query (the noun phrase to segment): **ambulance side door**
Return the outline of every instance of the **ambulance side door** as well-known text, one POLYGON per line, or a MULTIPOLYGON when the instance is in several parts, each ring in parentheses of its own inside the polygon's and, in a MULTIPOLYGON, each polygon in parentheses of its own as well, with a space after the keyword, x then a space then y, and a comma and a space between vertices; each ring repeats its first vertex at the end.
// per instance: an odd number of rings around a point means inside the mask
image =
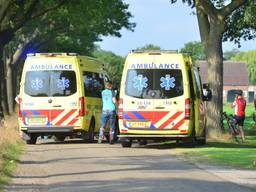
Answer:
POLYGON ((102 107, 101 92, 104 88, 104 77, 102 74, 95 72, 85 71, 83 72, 84 88, 84 94, 86 98, 86 110, 87 108, 86 117, 86 127, 89 127, 90 122, 93 116, 94 118, 95 116, 95 131, 97 132, 100 126, 100 121, 101 117, 102 107))
POLYGON ((201 83, 199 73, 199 72, 195 66, 192 70, 193 83, 194 87, 195 96, 194 103, 194 109, 195 127, 195 132, 196 136, 201 136, 203 133, 205 125, 205 108, 203 100, 201 83))

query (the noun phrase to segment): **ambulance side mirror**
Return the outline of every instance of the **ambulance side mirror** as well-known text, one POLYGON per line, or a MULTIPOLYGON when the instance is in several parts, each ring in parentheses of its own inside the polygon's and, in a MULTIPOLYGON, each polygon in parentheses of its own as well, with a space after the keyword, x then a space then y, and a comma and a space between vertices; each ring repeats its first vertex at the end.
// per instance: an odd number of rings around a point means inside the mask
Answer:
POLYGON ((209 89, 209 84, 203 84, 203 101, 210 101, 212 98, 212 92, 210 88, 209 89))
POLYGON ((113 91, 115 95, 115 97, 118 101, 119 99, 119 93, 118 89, 114 89, 113 91))

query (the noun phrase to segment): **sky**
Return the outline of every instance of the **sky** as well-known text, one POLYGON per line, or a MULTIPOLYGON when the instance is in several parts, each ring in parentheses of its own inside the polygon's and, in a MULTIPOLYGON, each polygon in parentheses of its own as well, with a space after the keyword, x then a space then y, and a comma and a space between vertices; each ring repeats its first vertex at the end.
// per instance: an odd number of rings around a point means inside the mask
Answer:
MULTIPOLYGON (((129 5, 129 10, 134 17, 129 20, 136 23, 135 31, 132 32, 122 28, 121 33, 122 37, 120 38, 110 36, 106 37, 102 37, 103 41, 98 43, 103 50, 111 51, 118 55, 125 56, 132 50, 150 44, 158 45, 165 50, 179 50, 184 47, 184 44, 193 41, 200 41, 200 35, 196 16, 192 14, 192 10, 187 4, 183 4, 180 0, 175 4, 171 4, 169 0, 122 0, 129 5)), ((246 41, 241 43, 242 47, 238 50, 244 51, 256 49, 256 40, 246 41)), ((226 43, 223 43, 223 52, 231 50, 234 48, 239 48, 234 43, 230 42, 226 43)))

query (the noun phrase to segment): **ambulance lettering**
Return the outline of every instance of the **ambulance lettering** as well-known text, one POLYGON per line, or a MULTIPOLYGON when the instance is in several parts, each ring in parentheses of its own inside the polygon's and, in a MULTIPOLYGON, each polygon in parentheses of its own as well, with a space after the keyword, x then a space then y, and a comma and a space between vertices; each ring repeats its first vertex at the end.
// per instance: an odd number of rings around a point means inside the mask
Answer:
POLYGON ((30 69, 27 69, 33 71, 42 70, 71 70, 73 69, 71 64, 51 64, 53 65, 49 64, 32 64, 27 67, 30 69))
POLYGON ((139 63, 135 64, 131 64, 131 69, 179 69, 179 64, 177 63, 165 64, 147 63, 139 63))

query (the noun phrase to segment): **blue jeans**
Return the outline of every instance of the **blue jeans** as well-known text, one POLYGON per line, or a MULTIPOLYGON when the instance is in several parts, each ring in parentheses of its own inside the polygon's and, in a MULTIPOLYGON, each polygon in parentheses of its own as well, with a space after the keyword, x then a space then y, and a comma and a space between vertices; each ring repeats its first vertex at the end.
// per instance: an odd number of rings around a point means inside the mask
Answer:
POLYGON ((104 135, 104 133, 105 127, 108 121, 109 121, 110 130, 109 131, 109 141, 112 142, 114 138, 115 132, 115 126, 116 116, 116 112, 114 111, 104 110, 103 112, 102 110, 101 123, 100 131, 99 135, 99 139, 102 139, 104 135))

